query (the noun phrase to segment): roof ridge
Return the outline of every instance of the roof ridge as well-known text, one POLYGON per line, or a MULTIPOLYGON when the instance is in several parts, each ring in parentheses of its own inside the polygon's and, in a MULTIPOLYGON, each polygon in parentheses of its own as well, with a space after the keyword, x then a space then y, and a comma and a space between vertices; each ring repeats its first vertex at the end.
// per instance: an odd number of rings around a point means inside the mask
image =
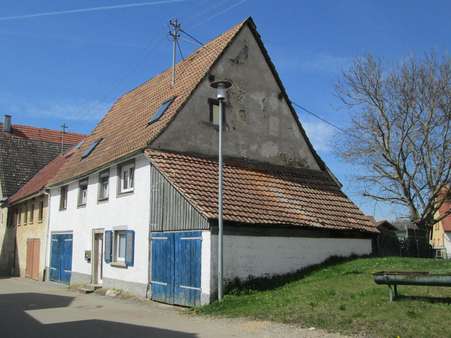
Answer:
MULTIPOLYGON (((11 126, 13 129, 19 127, 32 128, 30 129, 41 130, 46 131, 57 132, 61 133, 63 131, 56 129, 52 129, 44 127, 38 127, 30 125, 20 124, 12 124, 11 126)), ((83 137, 87 135, 77 132, 70 132, 66 131, 63 133, 83 137)), ((0 122, 0 126, 4 125, 2 124, 4 123, 0 122)))

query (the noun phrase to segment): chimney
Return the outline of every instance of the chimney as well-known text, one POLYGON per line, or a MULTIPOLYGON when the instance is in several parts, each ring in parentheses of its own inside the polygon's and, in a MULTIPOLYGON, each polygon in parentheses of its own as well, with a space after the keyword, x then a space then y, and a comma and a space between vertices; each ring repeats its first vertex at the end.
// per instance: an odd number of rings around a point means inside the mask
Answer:
POLYGON ((10 133, 12 132, 11 115, 4 115, 3 130, 5 132, 10 133))

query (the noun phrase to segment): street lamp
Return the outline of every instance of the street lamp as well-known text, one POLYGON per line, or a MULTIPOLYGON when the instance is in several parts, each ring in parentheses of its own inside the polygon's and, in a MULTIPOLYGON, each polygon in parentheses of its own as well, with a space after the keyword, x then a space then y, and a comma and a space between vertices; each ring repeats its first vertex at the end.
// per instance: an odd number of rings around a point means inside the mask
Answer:
POLYGON ((218 186, 218 300, 221 301, 223 297, 223 165, 222 142, 223 118, 223 104, 226 97, 226 90, 232 86, 231 82, 227 81, 216 81, 211 83, 211 87, 217 89, 217 97, 219 104, 219 120, 218 124, 219 130, 219 138, 218 163, 219 161, 218 169, 219 173, 218 186))

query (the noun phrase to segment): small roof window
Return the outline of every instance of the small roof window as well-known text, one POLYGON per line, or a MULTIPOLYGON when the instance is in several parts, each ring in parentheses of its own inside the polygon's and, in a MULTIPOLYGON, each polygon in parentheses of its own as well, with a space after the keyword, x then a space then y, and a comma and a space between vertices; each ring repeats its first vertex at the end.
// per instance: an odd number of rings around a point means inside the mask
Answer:
POLYGON ((175 97, 173 97, 163 102, 157 110, 151 117, 148 122, 150 124, 160 119, 161 115, 162 116, 172 103, 174 101, 175 97))
POLYGON ((81 157, 83 159, 89 156, 97 146, 103 139, 101 138, 94 141, 86 148, 81 157))

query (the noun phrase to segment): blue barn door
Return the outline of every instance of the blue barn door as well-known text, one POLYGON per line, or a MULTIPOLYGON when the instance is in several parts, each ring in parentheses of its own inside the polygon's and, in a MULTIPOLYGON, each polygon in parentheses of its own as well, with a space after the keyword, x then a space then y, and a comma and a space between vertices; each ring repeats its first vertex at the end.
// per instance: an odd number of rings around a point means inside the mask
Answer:
POLYGON ((51 253, 50 276, 50 280, 54 281, 68 284, 70 283, 72 264, 72 234, 53 234, 51 237, 51 253))
POLYGON ((200 231, 198 232, 180 232, 174 234, 175 252, 175 271, 174 294, 174 303, 179 305, 192 306, 200 305, 201 291, 201 246, 202 236, 200 231))
POLYGON ((152 270, 151 283, 152 299, 161 302, 186 306, 193 306, 200 305, 201 293, 201 231, 193 231, 191 232, 174 232, 152 233, 152 270))
POLYGON ((154 300, 172 304, 173 302, 173 272, 174 262, 173 239, 173 235, 169 233, 152 233, 151 243, 152 249, 152 264, 151 285, 152 299, 154 300))

